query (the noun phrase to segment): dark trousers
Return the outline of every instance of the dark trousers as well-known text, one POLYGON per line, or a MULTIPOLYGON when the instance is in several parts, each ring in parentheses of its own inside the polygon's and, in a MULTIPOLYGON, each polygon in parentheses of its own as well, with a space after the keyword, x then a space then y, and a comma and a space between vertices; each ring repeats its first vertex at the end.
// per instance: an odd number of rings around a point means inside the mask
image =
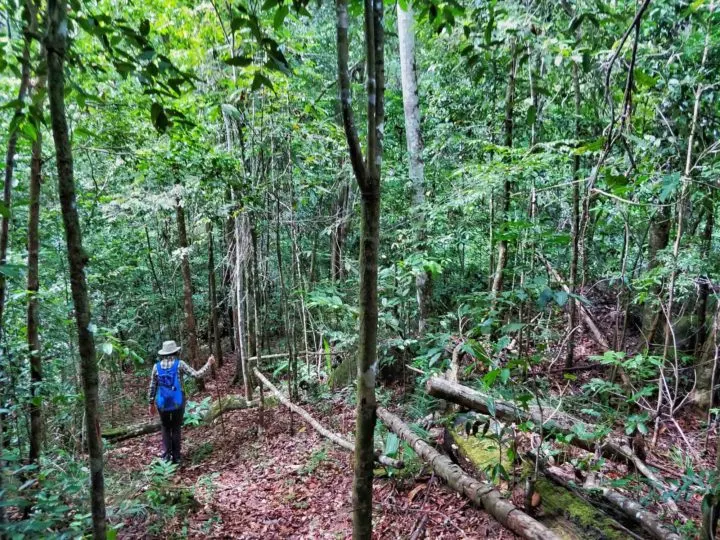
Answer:
POLYGON ((163 458, 174 463, 179 463, 181 454, 181 429, 183 422, 185 404, 178 410, 166 412, 160 412, 164 452, 163 458))

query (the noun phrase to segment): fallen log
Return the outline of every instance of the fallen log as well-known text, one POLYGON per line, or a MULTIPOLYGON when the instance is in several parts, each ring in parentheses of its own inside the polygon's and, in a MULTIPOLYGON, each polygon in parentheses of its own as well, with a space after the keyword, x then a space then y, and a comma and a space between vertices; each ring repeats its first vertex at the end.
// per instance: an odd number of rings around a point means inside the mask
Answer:
MULTIPOLYGON (((494 398, 473 389, 440 377, 431 377, 426 384, 426 390, 429 395, 459 404, 467 408, 489 415, 494 406, 494 417, 501 420, 517 423, 531 421, 536 432, 542 431, 545 435, 553 438, 558 435, 569 436, 570 444, 592 453, 598 452, 606 457, 625 460, 633 464, 637 471, 645 476, 653 487, 661 493, 673 491, 671 487, 662 482, 625 442, 609 438, 599 441, 578 437, 578 426, 584 433, 595 433, 596 427, 562 413, 555 412, 550 419, 536 406, 528 406, 527 410, 520 409, 511 402, 494 398)), ((679 513, 675 502, 668 499, 667 504, 672 511, 679 513)))
MULTIPOLYGON (((354 453, 354 442, 346 439, 338 434, 331 432, 301 407, 293 403, 278 389, 256 368, 253 371, 258 379, 276 396, 278 400, 302 418, 307 423, 322 435, 346 450, 354 453)), ((382 465, 399 469, 405 467, 403 462, 384 455, 378 450, 375 451, 375 460, 382 465)))
MULTIPOLYGON (((606 337, 599 329, 592 316, 592 315, 582 303, 577 303, 583 321, 591 332, 595 341, 606 350, 610 350, 610 345, 606 337)), ((537 255, 544 264, 551 275, 561 286, 566 293, 571 294, 572 292, 560 274, 554 269, 550 263, 542 254, 538 252, 537 255)))
POLYGON ((545 526, 523 512, 502 496, 491 484, 479 481, 464 473, 460 467, 452 462, 447 456, 441 454, 411 431, 410 427, 399 418, 383 408, 377 408, 378 416, 388 428, 406 441, 419 456, 431 465, 436 474, 444 480, 450 487, 469 498, 476 505, 483 508, 503 525, 524 538, 536 540, 559 540, 558 536, 545 526))
MULTIPOLYGON (((554 482, 588 500, 592 501, 601 498, 601 502, 608 506, 618 514, 638 525, 647 533, 659 540, 680 540, 680 536, 663 523, 658 516, 647 510, 640 504, 632 500, 613 489, 591 482, 581 487, 574 482, 574 473, 567 473, 559 467, 546 465, 541 459, 541 467, 544 475, 554 482)), ((535 454, 531 452, 530 457, 535 459, 535 454)))
MULTIPOLYGON (((160 431, 161 427, 160 420, 150 422, 107 429, 102 432, 102 438, 109 442, 117 442, 160 431)), ((258 405, 255 401, 248 402, 241 396, 229 395, 221 398, 211 403, 210 407, 203 417, 201 421, 206 424, 211 422, 218 417, 228 411, 247 409, 258 405)))

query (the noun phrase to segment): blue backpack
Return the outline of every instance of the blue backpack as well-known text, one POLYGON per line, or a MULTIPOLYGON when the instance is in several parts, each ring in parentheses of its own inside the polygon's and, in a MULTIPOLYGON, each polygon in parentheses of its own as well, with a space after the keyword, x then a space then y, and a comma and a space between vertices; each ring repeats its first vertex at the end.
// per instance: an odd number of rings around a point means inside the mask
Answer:
POLYGON ((177 358, 172 366, 166 369, 161 367, 161 361, 156 364, 158 384, 158 391, 156 395, 156 404, 159 411, 164 412, 174 411, 182 408, 183 402, 183 393, 179 375, 179 361, 177 358))

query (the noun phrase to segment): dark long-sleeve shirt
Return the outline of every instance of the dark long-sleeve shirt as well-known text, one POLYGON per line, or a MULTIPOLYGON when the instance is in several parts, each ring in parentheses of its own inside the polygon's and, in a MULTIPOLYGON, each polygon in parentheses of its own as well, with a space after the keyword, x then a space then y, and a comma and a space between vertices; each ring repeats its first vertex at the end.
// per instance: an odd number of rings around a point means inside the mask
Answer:
MULTIPOLYGON (((178 368, 179 375, 182 384, 182 376, 185 374, 195 378, 203 378, 207 373, 211 365, 208 361, 200 370, 195 370, 184 361, 180 361, 178 368)), ((148 394, 148 398, 150 403, 154 401, 157 391, 158 380, 157 363, 153 365, 148 394)), ((162 369, 169 369, 177 359, 171 356, 169 357, 163 357, 160 361, 162 369)))

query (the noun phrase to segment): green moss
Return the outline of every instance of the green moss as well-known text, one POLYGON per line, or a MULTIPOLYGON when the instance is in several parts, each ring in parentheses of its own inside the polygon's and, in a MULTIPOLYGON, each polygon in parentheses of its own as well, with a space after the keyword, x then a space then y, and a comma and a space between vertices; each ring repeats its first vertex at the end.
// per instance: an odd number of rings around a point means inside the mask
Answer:
POLYGON ((538 516, 539 520, 563 538, 573 538, 619 540, 628 538, 618 523, 606 514, 575 494, 545 478, 539 478, 536 484, 536 489, 541 497, 541 503, 542 515, 538 516))
MULTIPOLYGON (((564 539, 574 540, 579 538, 593 540, 617 540, 629 538, 618 522, 573 492, 541 476, 535 486, 541 497, 541 504, 537 519, 564 539)), ((467 437, 454 429, 448 430, 461 455, 478 471, 486 471, 498 463, 499 454, 498 443, 494 440, 473 436, 467 437)), ((503 456, 503 465, 507 468, 509 463, 503 456)), ((526 468, 523 473, 532 472, 526 468)))
MULTIPOLYGON (((460 454, 470 461, 473 466, 480 471, 484 471, 498 463, 500 455, 497 441, 490 439, 473 436, 467 437, 459 433, 454 429, 450 429, 449 431, 453 439, 454 444, 459 448, 460 454)), ((506 464, 505 458, 503 453, 503 464, 506 464)))

